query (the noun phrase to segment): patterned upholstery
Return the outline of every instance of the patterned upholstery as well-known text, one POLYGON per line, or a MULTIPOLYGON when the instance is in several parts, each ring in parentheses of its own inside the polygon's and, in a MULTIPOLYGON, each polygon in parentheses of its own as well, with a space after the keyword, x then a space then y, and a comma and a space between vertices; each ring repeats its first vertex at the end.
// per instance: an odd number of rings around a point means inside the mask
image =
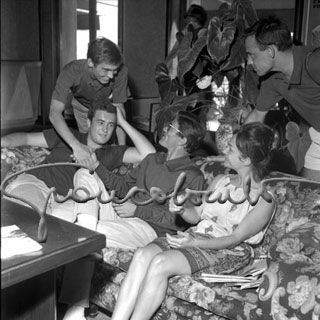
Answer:
MULTIPOLYGON (((320 310, 320 184, 285 174, 274 173, 264 182, 267 189, 274 194, 277 205, 277 210, 262 243, 253 248, 255 258, 267 258, 268 268, 263 275, 261 284, 257 291, 255 288, 241 290, 237 287, 229 286, 225 284, 212 284, 200 279, 198 275, 173 277, 170 281, 166 298, 154 318, 158 320, 169 319, 215 320, 230 319, 240 320, 249 319, 295 319, 319 319, 320 310)), ((121 284, 124 278, 134 252, 105 248, 103 252, 103 261, 97 262, 91 290, 91 301, 108 310, 112 310, 121 284)), ((8 173, 34 166, 42 162, 48 151, 41 148, 20 147, 12 149, 2 148, 1 153, 1 182, 8 173)), ((210 272, 225 273, 239 273, 242 267, 251 262, 252 250, 247 246, 243 246, 242 256, 238 256, 236 251, 221 252, 215 269, 210 272)), ((228 172, 220 163, 211 158, 199 158, 194 161, 202 170, 208 184, 217 173, 228 172)), ((122 166, 118 170, 118 174, 126 174, 130 167, 122 166)))
MULTIPOLYGON (((320 184, 292 176, 273 172, 265 182, 266 188, 274 194, 277 204, 277 210, 262 243, 254 247, 255 258, 267 258, 269 268, 263 275, 263 281, 258 290, 255 288, 242 290, 225 284, 212 284, 199 279, 199 275, 173 277, 170 281, 166 298, 154 319, 179 319, 210 320, 233 319, 239 320, 250 319, 317 319, 315 315, 319 313, 320 299, 320 254, 319 250, 320 234, 320 184)), ((122 281, 131 259, 133 255, 133 251, 114 250, 105 248, 103 252, 104 261, 97 264, 92 286, 91 301, 108 310, 112 310, 122 281)), ((220 163, 214 163, 198 159, 198 163, 210 181, 215 174, 225 170, 220 163)), ((232 264, 225 263, 231 269, 223 269, 225 258, 220 265, 221 269, 216 271, 223 273, 237 272, 237 265, 232 270, 232 264)))

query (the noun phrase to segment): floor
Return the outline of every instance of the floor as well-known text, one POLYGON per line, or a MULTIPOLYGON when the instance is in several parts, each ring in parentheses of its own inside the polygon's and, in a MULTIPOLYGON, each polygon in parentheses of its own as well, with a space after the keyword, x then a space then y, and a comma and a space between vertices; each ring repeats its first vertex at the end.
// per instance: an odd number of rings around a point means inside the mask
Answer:
MULTIPOLYGON (((110 316, 109 316, 102 312, 101 311, 97 311, 97 313, 91 316, 87 315, 86 318, 88 320, 109 320, 111 319, 110 316)), ((58 303, 57 308, 57 320, 62 320, 63 318, 64 313, 66 308, 67 307, 63 304, 58 303)))

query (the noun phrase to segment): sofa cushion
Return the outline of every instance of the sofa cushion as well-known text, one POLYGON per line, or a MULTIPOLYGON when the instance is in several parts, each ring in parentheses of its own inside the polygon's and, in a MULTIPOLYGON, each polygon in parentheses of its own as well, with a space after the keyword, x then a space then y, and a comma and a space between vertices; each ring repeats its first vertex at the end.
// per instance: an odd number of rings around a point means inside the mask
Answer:
MULTIPOLYGON (((17 172, 40 165, 50 153, 49 149, 39 147, 29 146, 26 145, 24 146, 8 148, 1 148, 1 182, 8 176, 17 172)), ((114 169, 113 172, 120 175, 125 175, 133 168, 133 164, 127 164, 123 163, 118 165, 120 167, 114 169)))
POLYGON ((320 214, 320 183, 307 180, 294 176, 277 173, 273 173, 270 177, 264 181, 264 185, 274 196, 277 205, 275 215, 266 232, 262 243, 256 246, 255 247, 255 257, 267 255, 272 245, 274 245, 282 236, 320 214))
POLYGON ((271 319, 279 318, 292 319, 314 319, 319 318, 320 310, 320 227, 320 215, 316 216, 305 223, 285 234, 270 248, 269 269, 263 274, 263 281, 259 288, 259 295, 258 308, 262 314, 269 315, 271 319))
POLYGON ((259 300, 257 306, 260 314, 265 315, 260 318, 264 320, 271 319, 319 319, 320 300, 319 296, 320 288, 320 283, 319 270, 316 274, 313 267, 308 263, 301 261, 291 264, 279 260, 271 263, 264 275, 264 280, 259 289, 259 300))
POLYGON ((25 146, 10 148, 1 148, 1 181, 9 175, 25 169, 31 168, 42 163, 46 157, 50 152, 48 149, 39 147, 25 146))
MULTIPOLYGON (((179 276, 173 277, 170 281, 170 285, 168 290, 168 294, 202 307, 206 309, 211 310, 215 309, 217 305, 214 300, 208 299, 212 294, 216 284, 206 282, 200 278, 202 272, 221 274, 230 274, 235 272, 245 266, 251 261, 252 255, 252 248, 247 244, 244 243, 233 249, 217 250, 217 259, 215 265, 191 276, 179 276), (195 289, 205 292, 203 294, 195 294, 195 289)), ((93 278, 91 296, 91 301, 109 310, 113 309, 120 286, 120 285, 126 273, 121 271, 127 271, 135 250, 123 250, 116 248, 105 248, 103 251, 103 259, 104 263, 97 264, 93 278)))
POLYGON ((269 253, 269 259, 274 261, 278 260, 282 260, 287 264, 292 264, 299 261, 310 263, 320 274, 320 213, 318 216, 310 219, 305 223, 287 233, 272 246, 269 253))

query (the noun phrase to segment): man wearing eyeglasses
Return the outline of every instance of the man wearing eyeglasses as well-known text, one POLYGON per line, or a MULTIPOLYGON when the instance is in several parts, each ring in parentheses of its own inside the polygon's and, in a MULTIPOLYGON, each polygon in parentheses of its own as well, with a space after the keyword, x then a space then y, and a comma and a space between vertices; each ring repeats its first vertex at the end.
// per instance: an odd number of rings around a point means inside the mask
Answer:
MULTIPOLYGON (((98 38, 91 42, 88 48, 87 59, 77 60, 72 61, 65 66, 58 77, 52 96, 50 108, 50 120, 59 134, 66 142, 71 147, 76 158, 80 163, 91 156, 87 146, 79 142, 71 131, 66 122, 63 114, 70 96, 72 96, 71 102, 75 118, 80 132, 84 133, 88 132, 87 119, 87 113, 94 99, 100 98, 109 99, 120 108, 125 116, 124 104, 127 99, 128 73, 128 69, 123 63, 123 57, 118 47, 111 41, 105 38, 98 38)), ((125 132, 119 127, 117 131, 118 145, 125 145, 125 132)))
MULTIPOLYGON (((75 187, 85 187, 91 196, 102 190, 102 199, 108 199, 109 195, 108 191, 114 190, 119 198, 124 198, 133 186, 146 191, 137 193, 134 198, 138 203, 149 202, 151 189, 157 188, 161 190, 163 194, 168 195, 172 193, 178 178, 183 173, 187 174, 181 190, 189 189, 194 190, 203 190, 204 184, 204 177, 200 170, 190 158, 191 153, 199 147, 203 139, 205 131, 205 126, 199 122, 197 117, 187 111, 180 111, 171 122, 164 127, 158 143, 168 151, 150 154, 134 169, 126 176, 117 176, 107 169, 92 154, 92 161, 94 165, 95 172, 92 176, 87 169, 79 169, 75 176, 75 187)), ((97 231, 106 235, 106 247, 133 249, 147 244, 159 236, 163 236, 167 233, 176 234, 177 230, 185 230, 188 226, 180 216, 172 214, 169 210, 169 199, 159 203, 154 201, 144 205, 138 205, 129 200, 121 204, 102 204, 96 198, 85 203, 78 203, 76 211, 80 215, 87 214, 88 226, 97 231), (107 217, 103 220, 97 218, 102 216, 107 217)), ((93 273, 93 266, 90 262, 81 260, 74 263, 66 268, 65 277, 67 283, 63 287, 59 300, 69 305, 64 320, 84 318, 84 308, 89 306, 88 302, 91 277, 93 273), (72 277, 73 281, 68 281, 72 277)), ((79 192, 78 196, 86 198, 88 194, 79 192)))

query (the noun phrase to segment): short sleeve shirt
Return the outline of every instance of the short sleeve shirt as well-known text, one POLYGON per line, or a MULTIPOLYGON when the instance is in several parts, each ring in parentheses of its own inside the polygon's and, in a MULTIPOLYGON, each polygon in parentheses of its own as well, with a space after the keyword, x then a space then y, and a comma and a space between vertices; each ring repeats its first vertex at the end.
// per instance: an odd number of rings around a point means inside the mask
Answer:
POLYGON ((320 86, 318 81, 314 77, 310 77, 309 70, 312 70, 312 74, 317 75, 320 79, 320 50, 313 52, 313 57, 308 64, 308 69, 306 67, 306 60, 311 48, 293 46, 294 69, 289 82, 282 73, 277 72, 273 74, 261 83, 261 87, 257 102, 256 109, 260 111, 267 111, 283 98, 315 129, 320 132, 320 86))
POLYGON ((126 66, 122 66, 115 77, 107 84, 101 84, 94 75, 92 69, 88 65, 87 60, 83 59, 84 60, 76 60, 69 63, 63 68, 57 80, 53 93, 52 98, 61 102, 66 103, 70 94, 81 104, 87 108, 91 106, 93 100, 99 96, 108 98, 115 103, 122 103, 126 102, 127 98, 128 70, 126 66))
MULTIPOLYGON (((63 195, 67 194, 68 190, 73 188, 73 177, 78 167, 67 165, 55 166, 32 170, 30 173, 34 175, 41 180, 44 181, 49 188, 55 187, 58 194, 63 195)), ((43 164, 48 164, 65 162, 69 163, 73 160, 71 158, 72 150, 59 136, 54 129, 44 130, 44 135, 51 153, 48 155, 43 164)), ((125 152, 128 147, 126 146, 117 146, 105 145, 101 148, 96 150, 97 159, 107 168, 111 171, 119 166, 123 161, 123 157, 125 152)), ((72 131, 78 141, 84 144, 87 144, 87 134, 80 133, 75 130, 72 131)))

